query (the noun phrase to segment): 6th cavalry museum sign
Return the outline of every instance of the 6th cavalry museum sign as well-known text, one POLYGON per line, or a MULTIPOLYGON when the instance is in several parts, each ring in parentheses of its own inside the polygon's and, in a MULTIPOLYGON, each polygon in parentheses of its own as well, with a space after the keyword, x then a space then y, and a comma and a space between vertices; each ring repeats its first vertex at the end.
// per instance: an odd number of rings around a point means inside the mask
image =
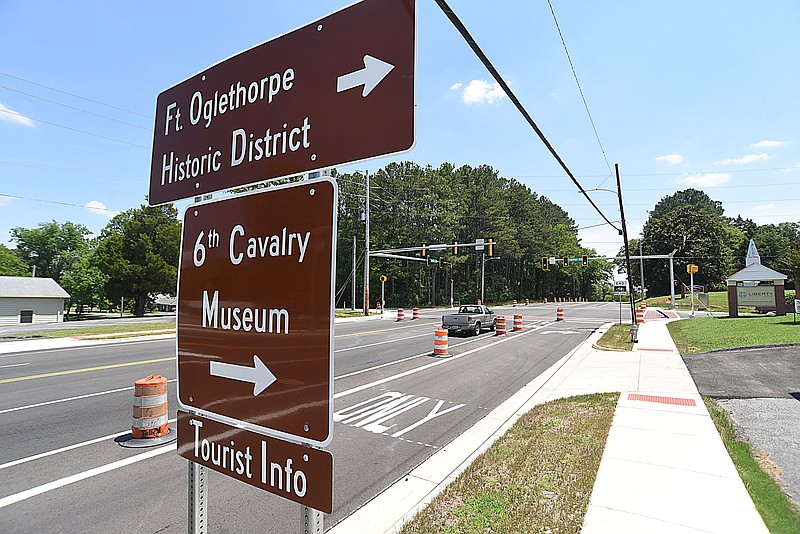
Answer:
POLYGON ((316 180, 189 207, 184 217, 179 280, 177 331, 178 399, 182 408, 236 426, 281 439, 322 446, 330 442, 332 425, 333 265, 335 256, 336 184, 330 180, 316 180))
POLYGON ((149 204, 159 204, 241 185, 409 150, 414 141, 415 0, 365 0, 216 64, 158 95, 149 190, 149 204))

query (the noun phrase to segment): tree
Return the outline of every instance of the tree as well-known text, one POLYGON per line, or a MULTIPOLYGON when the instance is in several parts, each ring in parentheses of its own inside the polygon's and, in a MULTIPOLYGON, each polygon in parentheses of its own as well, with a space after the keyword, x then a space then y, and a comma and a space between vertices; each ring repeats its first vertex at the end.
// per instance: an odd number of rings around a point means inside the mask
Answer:
POLYGON ((8 248, 4 245, 0 244, 0 275, 5 276, 30 276, 31 273, 25 263, 16 253, 16 251, 8 248))
POLYGON ((689 206, 698 211, 702 211, 717 218, 722 218, 724 211, 722 206, 722 202, 713 200, 704 192, 691 188, 679 191, 672 195, 664 197, 658 202, 650 213, 650 218, 660 218, 671 213, 675 209, 681 206, 689 206))
MULTIPOLYGON (((730 274, 728 263, 730 251, 725 242, 726 234, 725 228, 718 216, 688 205, 681 205, 674 208, 660 218, 650 217, 644 225, 642 247, 644 255, 667 254, 675 248, 679 249, 674 262, 676 276, 680 279, 686 271, 686 265, 690 263, 697 264, 701 269, 695 277, 695 283, 720 285, 725 275, 730 274)), ((645 280, 653 295, 664 295, 669 293, 669 274, 668 260, 648 260, 645 265, 645 280)))
POLYGON ((143 206, 123 212, 114 217, 102 231, 95 253, 98 269, 108 277, 106 284, 107 294, 115 299, 125 296, 133 296, 136 300, 135 316, 144 315, 147 304, 154 295, 160 293, 175 294, 177 285, 177 271, 181 232, 176 209, 170 204, 165 206, 153 207, 143 206))
POLYGON ((30 267, 36 266, 36 277, 51 277, 59 283, 63 275, 70 270, 73 264, 89 248, 85 237, 91 233, 84 225, 68 222, 59 224, 56 220, 46 223, 40 223, 37 228, 31 229, 20 227, 15 227, 11 229, 12 239, 16 243, 17 255, 30 267))
POLYGON ((81 306, 85 304, 93 305, 103 302, 105 298, 105 287, 109 279, 97 266, 94 252, 90 251, 83 255, 64 276, 61 284, 70 295, 70 304, 76 304, 80 315, 81 306))

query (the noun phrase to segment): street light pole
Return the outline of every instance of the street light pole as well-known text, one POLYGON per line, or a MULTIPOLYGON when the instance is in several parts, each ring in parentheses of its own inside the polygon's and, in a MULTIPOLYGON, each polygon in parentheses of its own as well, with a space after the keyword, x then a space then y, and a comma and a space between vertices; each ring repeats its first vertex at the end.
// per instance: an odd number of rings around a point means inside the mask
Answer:
POLYGON ((485 253, 482 252, 481 261, 481 281, 480 300, 480 304, 484 304, 484 282, 485 260, 485 253))
POLYGON ((369 302, 370 296, 369 289, 369 285, 370 235, 370 217, 369 172, 365 171, 366 184, 365 225, 365 250, 364 273, 364 315, 369 316, 369 302))

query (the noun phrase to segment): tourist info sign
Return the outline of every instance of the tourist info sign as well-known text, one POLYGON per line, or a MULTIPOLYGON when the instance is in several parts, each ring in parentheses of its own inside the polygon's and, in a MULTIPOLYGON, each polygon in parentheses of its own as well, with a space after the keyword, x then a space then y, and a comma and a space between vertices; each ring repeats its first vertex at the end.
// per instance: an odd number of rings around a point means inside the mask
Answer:
POLYGON ((333 394, 333 281, 335 261, 337 186, 330 178, 266 189, 260 192, 189 206, 184 216, 179 272, 177 316, 178 402, 182 409, 260 434, 322 447, 331 441, 333 394))
POLYGON ((190 413, 178 411, 177 425, 178 431, 178 454, 191 461, 266 491, 314 509, 328 513, 332 513, 333 495, 333 456, 329 451, 307 447, 257 434, 190 413))
POLYGON ((364 0, 321 19, 231 57, 162 92, 157 99, 148 201, 155 205, 270 179, 305 173, 309 171, 406 151, 414 145, 415 0, 364 0))

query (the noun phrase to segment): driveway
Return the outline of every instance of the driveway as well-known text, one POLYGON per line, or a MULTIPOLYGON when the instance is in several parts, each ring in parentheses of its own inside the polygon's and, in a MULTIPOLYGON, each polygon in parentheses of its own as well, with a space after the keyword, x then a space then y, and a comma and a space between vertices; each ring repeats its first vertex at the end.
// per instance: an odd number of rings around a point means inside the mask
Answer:
POLYGON ((785 347, 768 347, 718 351, 682 356, 701 394, 716 398, 722 406, 730 412, 737 426, 737 431, 757 450, 765 451, 782 472, 782 480, 787 485, 784 489, 796 504, 800 502, 800 346, 785 347))

